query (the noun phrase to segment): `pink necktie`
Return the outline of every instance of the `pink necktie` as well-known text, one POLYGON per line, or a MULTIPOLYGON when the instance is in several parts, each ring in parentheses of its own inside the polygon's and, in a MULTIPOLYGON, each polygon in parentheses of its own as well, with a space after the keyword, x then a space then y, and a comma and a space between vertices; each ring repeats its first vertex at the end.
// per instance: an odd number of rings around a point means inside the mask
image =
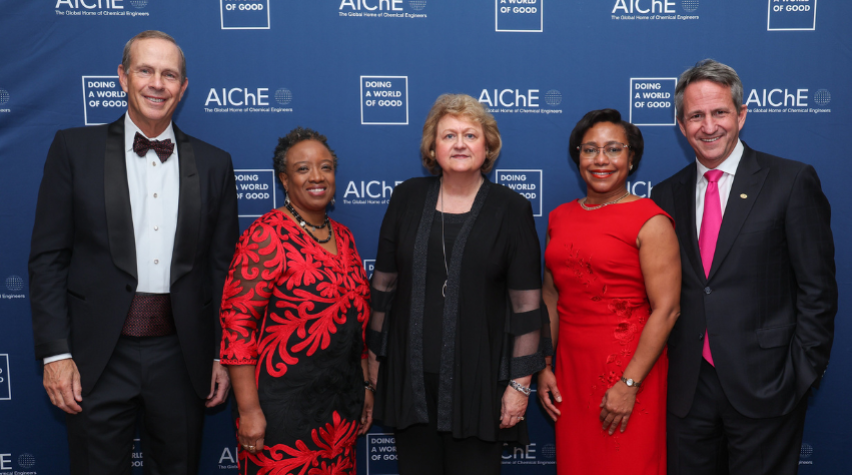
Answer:
MULTIPOLYGON (((724 172, 720 170, 709 170, 704 175, 708 182, 705 196, 703 216, 699 236, 699 246, 706 277, 709 277, 717 242, 718 235, 722 220, 721 203, 718 188, 718 181, 724 172)), ((710 350, 709 337, 705 329, 705 335, 702 355, 710 364, 715 366, 710 350)))

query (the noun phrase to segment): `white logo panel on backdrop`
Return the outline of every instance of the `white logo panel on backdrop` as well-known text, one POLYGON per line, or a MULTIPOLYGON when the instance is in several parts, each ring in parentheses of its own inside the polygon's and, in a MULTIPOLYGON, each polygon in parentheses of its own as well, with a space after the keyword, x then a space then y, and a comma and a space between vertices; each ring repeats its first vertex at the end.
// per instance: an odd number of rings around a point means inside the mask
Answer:
POLYGON ((82 76, 82 87, 84 107, 84 125, 98 125, 110 123, 116 120, 127 108, 126 94, 122 89, 117 76, 82 76))
POLYGON ((543 0, 495 0, 495 31, 500 32, 542 32, 544 19, 543 14, 543 0))
POLYGON ((275 174, 273 169, 235 169, 236 190, 238 201, 238 217, 243 218, 257 218, 271 210, 277 208, 275 188, 275 174))
POLYGON ((342 17, 363 18, 381 18, 385 19, 402 18, 410 18, 423 19, 428 18, 428 14, 423 12, 427 5, 427 0, 341 0, 338 10, 338 16, 342 17), (406 10, 406 5, 412 11, 410 12, 406 10))
POLYGON ((408 76, 360 76, 361 112, 361 125, 408 125, 409 118, 408 99, 408 76))
POLYGON ((220 9, 221 29, 225 30, 236 29, 270 29, 270 15, 269 0, 220 0, 220 9))
POLYGON ((290 105, 293 99, 292 90, 285 88, 278 88, 271 92, 271 88, 265 87, 224 87, 220 88, 210 88, 205 100, 203 108, 205 113, 292 113, 293 107, 278 107, 290 105))
POLYGON ((384 205, 388 204, 393 193, 395 187, 403 182, 403 180, 390 181, 384 180, 366 180, 354 181, 350 180, 346 186, 342 200, 344 205, 384 205))
POLYGON ((611 20, 644 21, 673 20, 677 21, 694 20, 699 20, 701 16, 693 14, 699 9, 700 0, 680 0, 680 4, 681 10, 677 10, 678 2, 671 0, 614 0, 614 5, 611 12, 611 20))
POLYGON ((55 7, 55 15, 76 17, 77 16, 128 16, 132 17, 143 16, 141 17, 150 16, 149 12, 141 10, 147 7, 149 0, 57 0, 55 7))
POLYGON ((791 31, 816 30, 816 14, 817 0, 768 0, 767 27, 767 31, 791 31))
POLYGON ((813 114, 830 113, 831 109, 827 107, 831 100, 831 93, 826 89, 817 89, 811 97, 809 88, 763 88, 761 89, 751 89, 748 93, 745 104, 748 108, 748 113, 809 113, 813 114), (817 107, 812 108, 811 100, 817 107))
POLYGON ((630 78, 630 115, 628 121, 638 126, 671 126, 676 125, 676 114, 674 100, 677 78, 630 78))
POLYGON ((499 169, 495 171, 495 183, 508 187, 528 199, 531 203, 533 211, 535 217, 542 217, 542 192, 543 170, 539 169, 528 169, 524 170, 512 169, 499 169))
POLYGON ((0 354, 0 400, 11 400, 10 370, 9 359, 9 354, 0 354))
POLYGON ((530 114, 559 114, 563 113, 562 109, 556 109, 562 103, 562 95, 560 91, 555 89, 549 89, 542 96, 541 89, 516 89, 507 88, 503 89, 482 89, 478 101, 487 107, 488 112, 495 114, 509 113, 530 114))
POLYGON ((363 259, 363 263, 367 278, 369 281, 372 277, 373 273, 375 269, 375 259, 363 259))

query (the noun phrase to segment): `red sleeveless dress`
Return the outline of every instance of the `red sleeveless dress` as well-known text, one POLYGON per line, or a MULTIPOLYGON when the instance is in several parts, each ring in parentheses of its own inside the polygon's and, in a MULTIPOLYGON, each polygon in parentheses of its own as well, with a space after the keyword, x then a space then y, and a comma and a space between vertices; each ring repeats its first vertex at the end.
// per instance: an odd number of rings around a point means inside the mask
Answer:
POLYGON ((583 210, 577 200, 562 205, 550 213, 548 228, 550 240, 545 253, 546 266, 551 271, 558 293, 559 332, 555 360, 555 373, 564 402, 556 405, 562 412, 556 424, 557 469, 559 474, 666 474, 666 385, 668 362, 665 350, 641 385, 626 431, 608 435, 599 420, 600 406, 604 392, 620 379, 635 350, 650 312, 636 241, 640 229, 653 215, 668 215, 647 198, 635 201, 608 206, 592 211, 583 210))

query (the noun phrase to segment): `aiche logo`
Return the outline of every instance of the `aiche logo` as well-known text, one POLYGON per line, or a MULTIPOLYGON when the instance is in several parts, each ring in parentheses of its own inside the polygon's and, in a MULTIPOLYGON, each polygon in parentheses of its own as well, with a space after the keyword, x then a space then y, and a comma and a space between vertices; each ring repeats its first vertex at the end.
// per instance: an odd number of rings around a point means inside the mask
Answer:
POLYGON ((368 18, 373 19, 379 18, 386 19, 423 19, 428 18, 428 14, 424 12, 427 6, 427 0, 341 0, 338 9, 338 16, 342 17, 359 18, 364 19, 368 18))
POLYGON ((361 125, 407 125, 409 120, 408 97, 408 76, 360 76, 361 112, 361 125))
POLYGON ((555 465, 555 459, 552 457, 542 457, 540 453, 536 442, 531 442, 530 444, 521 446, 511 446, 505 443, 502 455, 502 465, 555 465))
POLYGON ((495 31, 500 32, 542 32, 544 19, 543 12, 543 4, 544 0, 495 0, 495 31))
POLYGON ((143 16, 150 16, 149 12, 143 10, 148 6, 149 0, 57 0, 54 8, 56 15, 73 17, 78 16, 128 16, 132 17, 143 16))
POLYGON ((559 107, 562 103, 562 95, 560 91, 555 89, 549 89, 542 93, 542 89, 528 89, 510 88, 496 89, 482 89, 477 100, 487 107, 488 112, 495 114, 509 113, 528 114, 560 114, 564 111, 559 107))
POLYGON ((113 122, 126 110, 127 106, 126 94, 122 89, 117 76, 82 76, 82 87, 84 107, 84 125, 99 125, 113 122))
POLYGON ((8 113, 12 111, 5 105, 9 103, 11 97, 8 91, 4 88, 0 88, 0 113, 8 113))
POLYGON ((217 464, 219 470, 227 470, 231 471, 237 469, 238 469, 238 451, 237 447, 232 448, 228 447, 224 447, 217 464))
POLYGON ((209 89, 203 108, 205 113, 289 113, 294 111, 290 106, 293 100, 293 94, 291 90, 286 88, 279 88, 271 93, 271 89, 267 87, 228 87, 217 88, 213 87, 209 89))
POLYGON ((220 26, 222 30, 235 29, 270 29, 270 15, 269 0, 220 0, 220 17, 221 21, 220 26))
POLYGON ((748 108, 748 113, 810 113, 815 114, 830 113, 831 109, 827 107, 831 101, 831 93, 826 89, 818 89, 811 96, 809 88, 765 88, 761 89, 750 89, 745 104, 748 108))
POLYGON ((0 354, 0 400, 11 400, 10 371, 9 358, 9 354, 0 354))
POLYGON ((638 126, 671 126, 676 125, 676 116, 674 96, 678 78, 630 78, 630 113, 628 121, 638 126))
POLYGON ((349 181, 345 189, 342 200, 343 204, 348 205, 384 205, 388 204, 393 193, 395 187, 403 182, 402 180, 390 181, 392 180, 362 180, 358 181, 349 181))
POLYGON ((257 218, 271 210, 277 208, 277 202, 284 202, 279 199, 275 184, 276 179, 274 169, 237 169, 235 172, 236 192, 238 200, 238 217, 243 218, 257 218))
POLYGON ((700 0, 613 0, 614 4, 610 13, 612 20, 641 21, 670 21, 700 20, 700 16, 695 14, 700 5, 700 0))
POLYGON ((375 259, 363 259, 363 264, 368 281, 372 278, 374 270, 375 270, 375 259))
POLYGON ((799 465, 813 465, 813 460, 809 460, 813 454, 813 447, 809 444, 803 442, 800 450, 800 454, 799 465))
POLYGON ((5 283, 6 289, 9 293, 5 293, 0 294, 0 298, 4 300, 22 299, 26 298, 26 294, 23 291, 25 284, 24 279, 18 275, 11 275, 6 278, 5 283))
POLYGON ((767 25, 767 31, 783 31, 812 30, 816 30, 816 16, 817 0, 768 0, 767 25))
POLYGON ((505 186, 515 191, 529 200, 532 206, 534 217, 542 217, 542 191, 543 171, 540 169, 516 170, 504 169, 499 169, 495 171, 495 183, 505 186))

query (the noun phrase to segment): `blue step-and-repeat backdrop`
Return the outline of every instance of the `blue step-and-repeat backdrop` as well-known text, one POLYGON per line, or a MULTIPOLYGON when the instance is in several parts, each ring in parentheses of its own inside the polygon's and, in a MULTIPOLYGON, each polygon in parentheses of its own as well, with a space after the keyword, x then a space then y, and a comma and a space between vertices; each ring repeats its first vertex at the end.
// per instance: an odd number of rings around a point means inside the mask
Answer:
MULTIPOLYGON (((560 204, 585 195, 585 188, 566 152, 570 129, 587 110, 612 107, 641 128, 646 140, 645 159, 629 184, 631 192, 646 197, 655 185, 693 160, 692 150, 675 125, 673 98, 678 74, 706 56, 734 66, 742 77, 749 114, 741 137, 756 149, 814 164, 833 207, 840 300, 832 362, 821 388, 811 397, 800 460, 802 474, 850 473, 852 368, 850 308, 850 201, 852 98, 852 2, 845 0, 143 0, 0 0, 0 383, 0 474, 68 474, 64 414, 50 404, 41 383, 41 365, 33 356, 26 266, 37 192, 49 143, 57 129, 112 122, 127 108, 116 73, 125 40, 145 29, 160 29, 174 36, 187 54, 189 87, 175 117, 181 129, 234 155, 242 228, 271 208, 281 206, 283 196, 272 171, 272 153, 278 138, 300 124, 323 132, 340 157, 334 218, 351 228, 369 271, 376 251, 379 226, 395 185, 408 178, 427 174, 418 161, 421 126, 432 103, 443 92, 467 93, 483 102, 496 117, 505 142, 491 179, 523 193, 533 204, 540 238, 545 234, 548 213, 560 204)), ((555 474, 554 432, 535 401, 529 411, 532 443, 504 453, 504 474, 555 474)), ((208 411, 200 473, 207 475, 236 474, 236 443, 228 406, 208 411)), ((389 431, 377 426, 358 445, 359 474, 396 474, 394 440, 389 431)), ((137 443, 133 465, 143 464, 137 443)))

